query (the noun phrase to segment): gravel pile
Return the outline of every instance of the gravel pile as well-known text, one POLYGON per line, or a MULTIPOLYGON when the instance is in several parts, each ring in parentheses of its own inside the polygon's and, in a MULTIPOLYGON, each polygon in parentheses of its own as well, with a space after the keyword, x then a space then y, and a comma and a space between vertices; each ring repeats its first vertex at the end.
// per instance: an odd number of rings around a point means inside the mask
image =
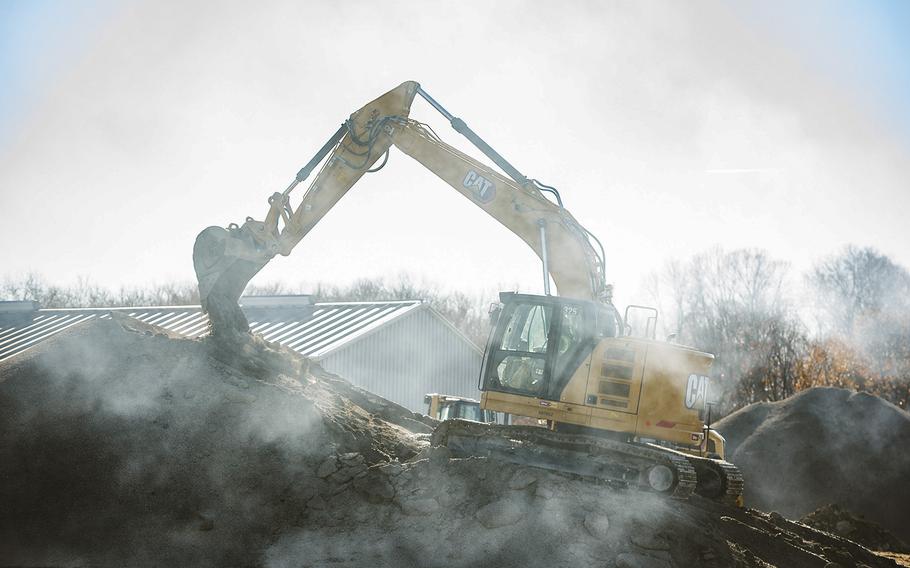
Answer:
POLYGON ((910 414, 890 403, 872 395, 834 388, 812 388, 780 402, 753 404, 730 415, 714 425, 727 439, 727 458, 742 470, 746 481, 744 495, 747 506, 780 513, 789 518, 798 519, 828 504, 836 504, 852 513, 882 526, 905 542, 910 542, 910 493, 905 489, 910 476, 910 414))

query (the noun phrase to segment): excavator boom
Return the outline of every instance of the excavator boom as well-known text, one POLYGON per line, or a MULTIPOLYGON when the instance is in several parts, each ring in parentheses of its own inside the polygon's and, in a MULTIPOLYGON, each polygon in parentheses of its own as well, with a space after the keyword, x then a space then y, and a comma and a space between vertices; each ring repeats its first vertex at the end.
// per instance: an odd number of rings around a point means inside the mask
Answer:
POLYGON ((562 205, 558 192, 524 176, 486 143, 460 119, 450 114, 415 82, 409 81, 383 95, 352 114, 283 192, 273 194, 269 199, 270 208, 263 222, 248 218, 242 226, 208 227, 197 237, 194 249, 194 263, 203 307, 209 315, 215 336, 248 331, 248 325, 238 305, 239 298, 249 281, 277 254, 289 255, 295 246, 358 180, 382 157, 384 164, 393 145, 419 162, 520 237, 543 261, 546 287, 551 274, 561 296, 610 303, 610 287, 605 284, 602 253, 595 250, 590 241, 591 236, 562 205), (444 115, 453 126, 510 176, 505 176, 442 141, 426 126, 409 118, 412 102, 418 93, 444 115), (295 207, 291 205, 291 192, 309 177, 319 162, 324 164, 295 207), (545 197, 543 191, 555 193, 556 203, 545 197))
POLYGON ((407 117, 416 91, 415 84, 408 82, 383 95, 351 115, 307 165, 299 171, 292 182, 283 192, 273 194, 269 199, 270 208, 263 222, 248 218, 241 227, 233 223, 226 229, 219 227, 208 227, 199 234, 194 247, 193 258, 202 307, 209 315, 213 333, 217 336, 248 332, 248 324, 238 305, 238 300, 249 281, 277 254, 288 255, 294 247, 335 204, 388 149, 391 140, 381 135, 390 117, 407 117), (308 188, 296 210, 290 206, 291 192, 309 177, 312 171, 330 152, 331 155, 308 188))

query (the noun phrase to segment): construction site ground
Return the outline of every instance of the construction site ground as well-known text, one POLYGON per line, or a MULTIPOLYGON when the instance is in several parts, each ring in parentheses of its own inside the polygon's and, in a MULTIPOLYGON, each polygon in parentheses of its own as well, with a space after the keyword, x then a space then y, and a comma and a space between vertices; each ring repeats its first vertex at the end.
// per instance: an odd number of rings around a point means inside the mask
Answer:
POLYGON ((288 351, 258 343, 229 346, 170 337, 155 328, 124 318, 93 321, 73 328, 0 365, 0 566, 423 566, 770 567, 895 566, 894 562, 838 535, 813 529, 772 512, 725 507, 696 497, 684 502, 555 473, 480 458, 452 459, 444 448, 431 448, 427 442, 435 422, 357 388, 288 351))

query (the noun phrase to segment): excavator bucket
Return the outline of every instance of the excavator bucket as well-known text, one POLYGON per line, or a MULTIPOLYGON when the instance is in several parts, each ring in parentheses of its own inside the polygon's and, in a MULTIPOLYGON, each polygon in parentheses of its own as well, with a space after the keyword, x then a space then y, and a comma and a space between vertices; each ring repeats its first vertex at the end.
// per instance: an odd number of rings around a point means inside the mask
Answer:
POLYGON ((193 261, 199 287, 201 304, 209 316, 213 334, 221 336, 234 332, 246 333, 249 329, 248 323, 238 304, 238 300, 249 281, 266 265, 272 255, 257 255, 252 239, 244 238, 239 229, 227 229, 212 226, 205 229, 197 236, 193 251, 193 261), (238 249, 246 249, 246 254, 236 255, 238 249), (227 250, 236 254, 226 254, 227 250))
POLYGON ((299 172, 290 186, 281 194, 274 194, 269 202, 271 207, 263 222, 248 218, 242 226, 233 225, 229 228, 208 227, 198 235, 194 246, 193 259, 203 309, 208 313, 214 336, 240 335, 249 331, 248 323, 237 302, 248 282, 277 254, 287 255, 315 224, 390 147, 391 140, 385 133, 398 121, 406 119, 420 85, 409 80, 364 106, 353 114, 299 172), (291 212, 287 201, 289 193, 300 183, 306 180, 312 172, 328 155, 329 158, 306 194, 296 211, 291 212), (284 227, 280 228, 279 221, 284 220, 284 227))

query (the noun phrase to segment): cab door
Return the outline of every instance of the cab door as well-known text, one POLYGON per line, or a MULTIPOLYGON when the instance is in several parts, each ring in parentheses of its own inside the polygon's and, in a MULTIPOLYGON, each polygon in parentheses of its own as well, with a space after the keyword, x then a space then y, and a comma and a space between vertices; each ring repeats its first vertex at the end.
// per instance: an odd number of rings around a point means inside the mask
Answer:
POLYGON ((481 390, 509 393, 551 401, 560 401, 564 390, 590 356, 597 342, 594 332, 594 315, 589 303, 545 296, 504 295, 505 305, 495 330, 488 343, 483 369, 481 390))
POLYGON ((545 392, 546 380, 549 375, 549 359, 548 352, 554 309, 551 304, 528 301, 511 301, 504 308, 494 334, 491 338, 484 364, 484 373, 482 390, 491 390, 518 394, 537 398, 545 392))

